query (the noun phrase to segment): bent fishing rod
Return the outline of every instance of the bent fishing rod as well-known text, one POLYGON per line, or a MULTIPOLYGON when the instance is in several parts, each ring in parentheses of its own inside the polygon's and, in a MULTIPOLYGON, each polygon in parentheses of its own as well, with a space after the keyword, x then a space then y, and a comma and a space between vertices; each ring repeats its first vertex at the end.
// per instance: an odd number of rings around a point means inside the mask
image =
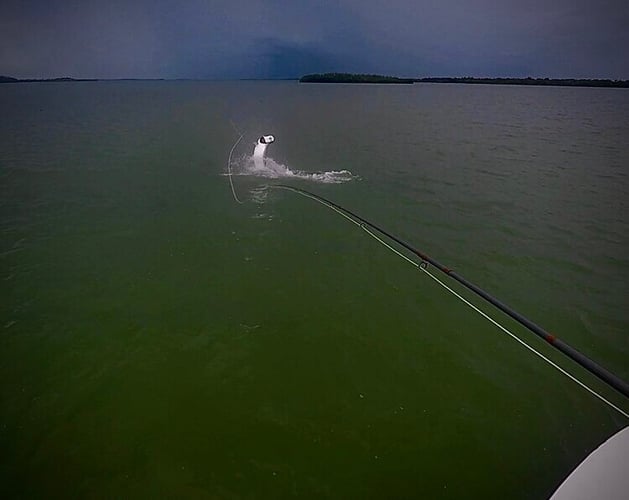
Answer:
POLYGON ((478 286, 413 246, 379 226, 344 207, 316 194, 306 190, 282 184, 273 184, 268 187, 292 191, 317 201, 336 211, 365 230, 386 246, 404 258, 410 260, 388 245, 366 228, 374 230, 398 244, 421 259, 421 264, 410 261, 425 271, 429 264, 456 281, 497 308, 540 337, 545 341, 622 394, 629 399, 629 384, 599 365, 595 362, 554 335, 516 311, 478 286), (360 221, 359 225, 356 221, 360 221))

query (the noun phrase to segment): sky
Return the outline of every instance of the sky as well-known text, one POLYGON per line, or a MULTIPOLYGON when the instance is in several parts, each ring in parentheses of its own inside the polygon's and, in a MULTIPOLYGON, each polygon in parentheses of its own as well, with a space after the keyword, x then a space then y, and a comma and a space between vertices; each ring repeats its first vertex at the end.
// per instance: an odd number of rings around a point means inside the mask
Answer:
POLYGON ((67 76, 78 78, 197 78, 201 79, 294 78, 308 73, 329 72, 377 73, 411 77, 442 76, 588 78, 629 79, 629 0, 235 0, 0 0, 0 74, 20 78, 45 78, 67 76))

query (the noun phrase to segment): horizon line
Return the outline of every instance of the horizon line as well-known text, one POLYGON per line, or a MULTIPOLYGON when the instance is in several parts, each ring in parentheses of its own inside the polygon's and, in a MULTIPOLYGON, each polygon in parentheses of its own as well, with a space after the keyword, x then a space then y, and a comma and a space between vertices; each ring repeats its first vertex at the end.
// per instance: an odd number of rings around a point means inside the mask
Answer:
MULTIPOLYGON (((28 78, 19 78, 0 74, 0 83, 22 82, 55 81, 173 81, 284 81, 299 80, 305 75, 290 77, 72 77, 68 76, 52 77, 28 78)), ((562 77, 552 77, 546 76, 540 77, 524 76, 526 77, 508 76, 476 76, 466 75, 464 76, 406 76, 402 77, 396 76, 396 78, 401 78, 414 80, 435 79, 460 79, 505 80, 530 80, 581 81, 598 81, 625 82, 629 83, 629 79, 607 78, 598 77, 594 78, 562 77)), ((327 72, 325 73, 311 73, 306 75, 324 75, 332 74, 388 77, 394 75, 388 75, 372 73, 356 73, 334 72, 327 72)))

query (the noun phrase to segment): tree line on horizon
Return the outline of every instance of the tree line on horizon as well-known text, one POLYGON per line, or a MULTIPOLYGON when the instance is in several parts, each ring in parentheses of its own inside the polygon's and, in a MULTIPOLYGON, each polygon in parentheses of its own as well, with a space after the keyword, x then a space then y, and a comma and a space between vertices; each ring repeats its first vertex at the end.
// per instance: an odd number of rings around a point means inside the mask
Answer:
POLYGON ((86 81, 97 81, 97 79, 77 79, 69 77, 63 77, 44 79, 20 79, 12 77, 0 75, 0 83, 9 83, 32 82, 63 82, 86 81))
POLYGON ((522 85, 559 86, 604 87, 629 88, 629 80, 593 79, 575 79, 535 78, 530 77, 522 78, 500 77, 495 78, 477 77, 434 77, 412 78, 401 78, 390 76, 370 74, 330 73, 304 75, 298 80, 302 83, 448 83, 481 84, 522 85))
POLYGON ((526 85, 557 86, 577 86, 600 87, 606 87, 629 88, 629 80, 594 79, 552 78, 534 78, 530 77, 522 78, 496 77, 497 78, 474 77, 426 77, 413 80, 417 82, 432 83, 455 83, 478 84, 526 85))
POLYGON ((303 76, 299 79, 299 83, 389 83, 410 84, 414 83, 414 80, 409 78, 402 78, 390 76, 371 74, 334 73, 326 73, 322 74, 311 74, 303 76))
MULTIPOLYGON (((298 79, 300 83, 367 83, 390 84, 435 83, 489 84, 510 85, 564 86, 581 87, 596 87, 629 88, 629 80, 556 78, 535 78, 529 77, 523 78, 501 77, 492 78, 480 77, 437 77, 405 78, 383 75, 369 74, 340 73, 307 74, 298 79)), ((21 79, 0 75, 0 83, 47 82, 72 82, 99 81, 99 79, 88 79, 84 78, 78 79, 67 77, 40 79, 21 79)), ((136 80, 134 79, 114 79, 118 80, 136 80)))

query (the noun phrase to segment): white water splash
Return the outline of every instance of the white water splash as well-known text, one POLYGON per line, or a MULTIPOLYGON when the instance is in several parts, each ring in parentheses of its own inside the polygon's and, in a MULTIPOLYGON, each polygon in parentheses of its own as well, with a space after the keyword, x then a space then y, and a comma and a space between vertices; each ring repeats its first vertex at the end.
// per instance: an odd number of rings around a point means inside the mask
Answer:
POLYGON ((348 170, 335 170, 319 172, 306 172, 298 170, 293 170, 287 166, 283 165, 268 157, 264 158, 264 162, 255 162, 252 156, 245 156, 233 163, 232 168, 234 175, 245 175, 276 179, 279 178, 288 178, 308 180, 323 183, 341 183, 350 181, 358 177, 348 170))

